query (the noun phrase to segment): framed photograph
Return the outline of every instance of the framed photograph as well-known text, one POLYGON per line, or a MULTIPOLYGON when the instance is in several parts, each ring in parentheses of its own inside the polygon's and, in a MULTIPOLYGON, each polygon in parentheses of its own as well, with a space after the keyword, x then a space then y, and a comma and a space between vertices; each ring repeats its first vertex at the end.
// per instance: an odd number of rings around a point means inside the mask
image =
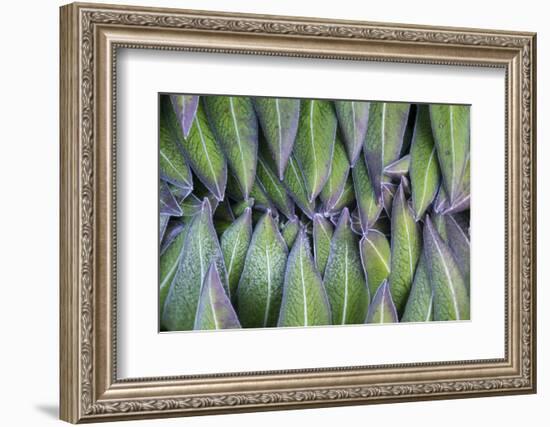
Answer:
POLYGON ((529 393, 536 392, 536 35, 529 33, 87 4, 73 4, 61 7, 61 213, 60 354, 61 418, 71 423, 298 408, 529 393))

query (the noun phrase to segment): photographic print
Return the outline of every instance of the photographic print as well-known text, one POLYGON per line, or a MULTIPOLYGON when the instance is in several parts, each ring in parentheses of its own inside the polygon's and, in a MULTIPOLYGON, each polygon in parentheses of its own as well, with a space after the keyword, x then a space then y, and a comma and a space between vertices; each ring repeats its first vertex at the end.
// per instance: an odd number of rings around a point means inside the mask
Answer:
POLYGON ((161 331, 177 331, 246 328, 327 326, 331 325, 469 320, 470 232, 470 106, 458 105, 207 95, 160 94, 159 101, 159 203, 160 247, 159 310, 161 331))

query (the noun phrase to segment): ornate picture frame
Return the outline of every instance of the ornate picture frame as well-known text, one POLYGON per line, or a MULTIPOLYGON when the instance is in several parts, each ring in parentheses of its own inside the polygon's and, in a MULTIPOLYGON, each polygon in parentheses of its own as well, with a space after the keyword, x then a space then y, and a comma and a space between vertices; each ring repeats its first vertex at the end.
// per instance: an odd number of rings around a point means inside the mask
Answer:
POLYGON ((536 34, 530 33, 314 19, 76 3, 61 7, 60 118, 61 151, 60 254, 60 418, 71 423, 299 408, 530 393, 536 392, 536 34), (297 370, 118 380, 116 352, 116 122, 116 61, 119 48, 185 51, 421 64, 502 68, 505 72, 505 177, 505 283, 505 357, 500 359, 297 370))

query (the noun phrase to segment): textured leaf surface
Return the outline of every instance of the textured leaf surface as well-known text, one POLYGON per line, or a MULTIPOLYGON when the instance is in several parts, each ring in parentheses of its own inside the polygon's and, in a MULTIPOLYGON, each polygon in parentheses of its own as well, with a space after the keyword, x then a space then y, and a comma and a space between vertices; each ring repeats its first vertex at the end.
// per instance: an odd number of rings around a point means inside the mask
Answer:
POLYGON ((470 305, 466 285, 450 249, 442 239, 432 223, 431 219, 427 215, 424 230, 424 242, 426 254, 426 258, 431 282, 433 287, 434 299, 434 320, 438 321, 445 320, 469 320, 470 316, 470 305))
POLYGON ((345 208, 342 213, 331 241, 329 256, 325 270, 324 281, 332 311, 333 324, 359 324, 364 322, 369 303, 369 294, 362 268, 357 237, 351 229, 349 210, 345 208))
POLYGON ((289 157, 292 151, 297 132, 300 112, 300 99, 294 99, 272 98, 256 97, 252 99, 264 135, 272 157, 276 165, 275 170, 280 180, 283 180, 289 157))
POLYGON ((237 180, 243 193, 245 199, 248 198, 255 179, 258 147, 258 124, 251 100, 247 97, 215 96, 205 96, 203 98, 210 125, 218 143, 226 157, 229 168, 237 180))
POLYGON ((326 265, 329 255, 330 249, 330 245, 334 231, 331 222, 320 214, 315 214, 313 221, 313 233, 314 257, 317 270, 320 272, 321 276, 324 276, 326 265))
POLYGON ((367 167, 363 159, 358 159, 352 171, 355 195, 357 202, 357 206, 362 230, 364 234, 371 228, 378 218, 382 209, 382 203, 379 202, 377 198, 371 181, 369 175, 367 167))
POLYGON ((410 293, 401 321, 404 322, 423 322, 433 320, 433 294, 425 257, 423 253, 418 263, 410 293))
POLYGON ((226 268, 229 288, 229 296, 235 300, 237 288, 244 266, 245 259, 252 235, 252 229, 251 208, 246 208, 240 217, 232 223, 223 233, 220 240, 220 243, 226 268))
POLYGON ((288 250, 286 244, 279 231, 270 211, 268 211, 260 220, 255 227, 246 257, 244 267, 238 287, 237 294, 238 313, 243 327, 267 327, 276 325, 281 304, 283 283, 288 250))
POLYGON ((164 237, 165 231, 167 227, 170 217, 169 215, 159 215, 159 244, 161 243, 164 237))
POLYGON ((259 184, 272 203, 276 206, 278 210, 288 218, 294 217, 294 203, 284 187, 277 177, 273 169, 269 165, 267 161, 261 154, 258 159, 258 164, 257 171, 259 184))
POLYGON ((217 269, 216 263, 212 262, 209 267, 205 276, 200 293, 194 326, 194 330, 206 330, 233 329, 241 327, 238 318, 232 305, 225 291, 217 269))
POLYGON ((171 221, 170 220, 166 228, 165 233, 160 246, 160 254, 162 255, 173 241, 181 232, 185 226, 183 222, 179 219, 175 219, 171 221))
POLYGON ((284 179, 283 183, 291 197, 301 210, 311 219, 315 213, 315 202, 309 200, 302 173, 301 174, 299 163, 295 160, 294 156, 290 156, 284 175, 284 179))
POLYGON ((384 168, 384 174, 392 178, 401 178, 409 173, 410 161, 410 155, 406 155, 391 163, 384 168))
POLYGON ((377 198, 379 198, 381 193, 381 183, 390 180, 382 173, 385 167, 399 158, 401 151, 405 129, 407 122, 410 106, 409 104, 399 103, 374 102, 370 104, 370 109, 368 127, 364 145, 364 152, 371 180, 377 198))
POLYGON ((215 261, 222 280, 223 286, 228 290, 225 267, 221 250, 216 233, 213 226, 211 209, 209 201, 204 199, 200 213, 193 217, 186 235, 181 259, 168 293, 162 314, 162 326, 169 331, 188 330, 193 329, 195 317, 201 286, 210 263, 215 261))
POLYGON ((363 268, 366 276, 371 297, 375 294, 383 281, 388 278, 390 272, 391 258, 391 253, 389 241, 384 234, 376 230, 370 230, 364 235, 360 241, 360 252, 363 268))
POLYGON ((467 233, 458 222, 454 215, 443 215, 443 219, 445 222, 445 236, 441 236, 450 248, 453 254, 469 292, 470 278, 470 239, 467 233))
POLYGON ((317 100, 302 100, 298 130, 294 148, 294 155, 300 166, 302 172, 309 201, 313 201, 321 191, 327 180, 330 173, 333 150, 337 126, 337 120, 332 105, 329 101, 317 100))
POLYGON ((188 136, 198 108, 199 100, 199 96, 189 95, 171 95, 170 98, 175 114, 178 123, 181 129, 184 139, 188 136))
POLYGON ((461 181, 469 154, 470 146, 470 107, 461 105, 430 105, 430 110, 431 124, 443 180, 449 200, 452 206, 457 199, 461 188, 461 181))
POLYGON ((159 150, 159 165, 161 178, 166 181, 172 184, 185 189, 192 190, 192 176, 191 171, 185 159, 181 146, 184 137, 171 104, 169 97, 162 96, 160 106, 160 127, 159 150))
POLYGON ((159 209, 160 215, 176 216, 177 217, 182 216, 182 211, 173 195, 170 190, 168 186, 165 181, 160 181, 159 194, 159 209))
POLYGON ((288 258, 285 275, 281 308, 278 326, 304 326, 327 325, 331 324, 331 312, 325 289, 320 275, 316 268, 311 253, 309 239, 302 228, 296 239, 288 258))
POLYGON ((207 117, 200 102, 199 106, 188 136, 182 143, 182 147, 189 164, 195 174, 199 179, 215 196, 219 201, 223 200, 227 179, 227 167, 225 157, 221 149, 217 143, 208 123, 207 117))
POLYGON ((399 313, 403 312, 410 290, 414 276, 415 269, 422 249, 422 235, 419 226, 416 222, 411 207, 406 199, 402 183, 399 187, 393 201, 392 214, 391 247, 391 271, 389 277, 389 282, 393 300, 399 313))
POLYGON ((325 215, 333 216, 336 214, 340 213, 343 208, 347 206, 348 207, 354 203, 355 199, 354 187, 352 177, 348 174, 347 180, 345 182, 343 190, 333 204, 332 209, 325 211, 325 215))
POLYGON ((292 247, 300 229, 300 221, 296 216, 290 219, 282 226, 281 231, 282 236, 289 249, 292 247))
POLYGON ((366 323, 394 323, 398 322, 398 317, 395 305, 394 305, 388 283, 387 281, 383 281, 376 292, 369 307, 368 314, 367 313, 366 323))
POLYGON ((433 138, 428 106, 420 106, 417 114, 413 139, 411 145, 411 162, 410 173, 412 196, 413 209, 417 220, 422 218, 426 210, 430 205, 436 196, 440 181, 440 175, 439 166, 436 149, 433 138))
POLYGON ((338 134, 337 134, 334 146, 333 156, 330 174, 320 194, 320 198, 324 205, 324 209, 327 213, 334 209, 341 197, 349 172, 349 163, 344 146, 338 134))
POLYGON ((159 308, 162 312, 167 295, 171 284, 177 270, 178 264, 182 254, 182 250, 186 233, 183 228, 178 228, 174 230, 178 231, 178 232, 167 246, 165 250, 160 256, 159 269, 159 308))
POLYGON ((353 166, 354 166, 360 154, 366 134, 369 115, 369 102, 347 101, 334 101, 336 111, 340 128, 342 132, 349 162, 353 166))

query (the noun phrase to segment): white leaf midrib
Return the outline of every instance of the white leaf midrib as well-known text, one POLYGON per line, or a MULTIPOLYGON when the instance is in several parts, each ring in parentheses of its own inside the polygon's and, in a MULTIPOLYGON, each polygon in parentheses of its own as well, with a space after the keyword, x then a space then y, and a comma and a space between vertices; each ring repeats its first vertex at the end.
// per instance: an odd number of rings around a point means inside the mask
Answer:
MULTIPOLYGON (((235 130, 239 152, 241 160, 242 166, 242 171, 244 178, 244 184, 248 187, 248 177, 245 159, 239 130, 233 103, 233 97, 229 97, 230 109, 233 123, 235 130)), ((250 189, 245 189, 248 190, 250 189)))

